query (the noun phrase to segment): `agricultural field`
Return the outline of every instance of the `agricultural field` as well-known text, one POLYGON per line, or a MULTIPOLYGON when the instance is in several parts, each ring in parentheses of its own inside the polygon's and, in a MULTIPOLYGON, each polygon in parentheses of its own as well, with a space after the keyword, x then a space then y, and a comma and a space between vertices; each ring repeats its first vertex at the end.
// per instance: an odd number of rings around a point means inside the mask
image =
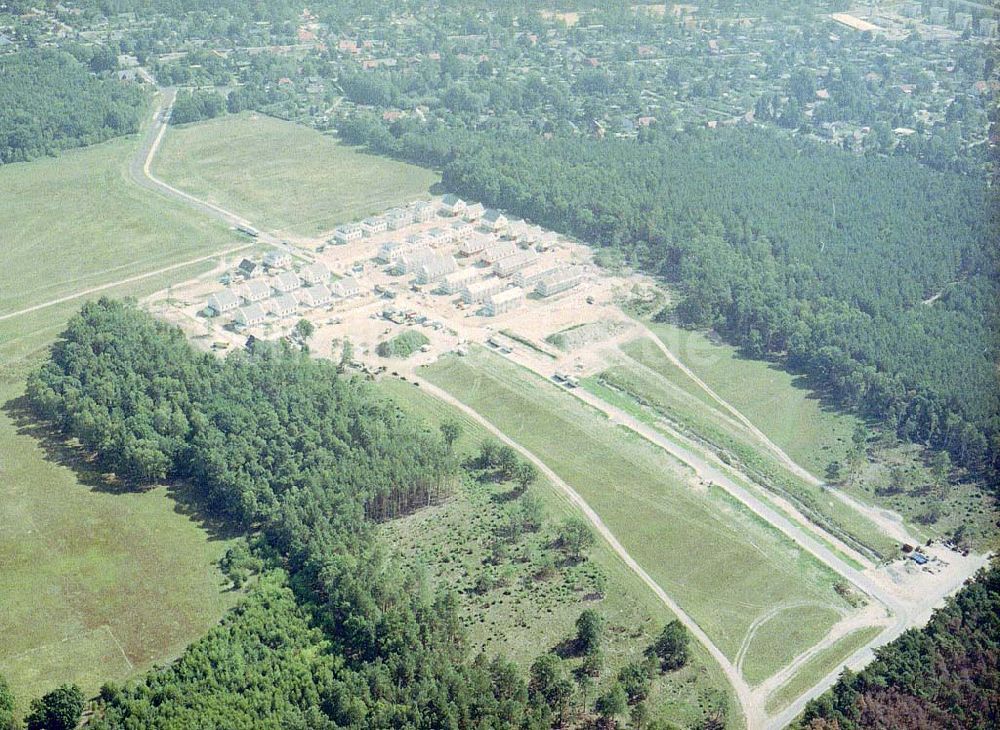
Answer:
POLYGON ((296 237, 313 237, 330 230, 340 223, 355 220, 405 202, 428 197, 430 188, 440 179, 433 171, 359 152, 310 128, 264 116, 244 114, 168 129, 153 166, 153 172, 164 181, 198 197, 238 212, 261 226, 296 237))
MULTIPOLYGON (((623 664, 641 658, 642 652, 662 625, 673 618, 669 611, 610 550, 600 541, 591 549, 587 560, 577 565, 557 565, 554 575, 540 577, 537 562, 550 552, 554 525, 577 513, 563 495, 542 476, 529 490, 542 507, 543 523, 539 531, 525 533, 499 562, 493 556, 492 539, 512 512, 518 510, 523 499, 509 500, 506 493, 511 487, 468 478, 445 503, 383 525, 383 537, 404 564, 425 566, 438 582, 456 591, 472 653, 503 653, 526 668, 544 650, 555 649, 564 653, 580 612, 591 607, 605 617, 604 670, 591 695, 599 694, 623 664), (493 586, 483 594, 476 590, 485 577, 493 586)), ((706 711, 722 706, 731 719, 738 714, 725 677, 702 646, 692 642, 693 660, 681 670, 661 675, 654 684, 649 703, 654 715, 685 726, 695 726, 706 711)), ((377 386, 403 408, 436 427, 446 419, 459 421, 463 433, 454 448, 464 459, 474 455, 489 434, 463 413, 404 381, 386 378, 377 386)), ((574 667, 582 661, 578 656, 568 659, 574 667)))
POLYGON ((633 433, 610 425, 607 420, 555 386, 489 352, 477 348, 466 358, 447 356, 420 371, 427 378, 473 408, 516 441, 535 454, 582 495, 635 558, 701 627, 733 662, 739 659, 755 678, 769 676, 825 633, 848 606, 833 590, 834 575, 714 485, 701 485, 690 471, 633 433), (781 631, 759 630, 765 617, 790 624, 811 621, 807 635, 781 635, 781 631), (698 545, 711 545, 711 550, 699 551, 698 545), (820 616, 815 608, 832 609, 820 616))
POLYGON ((673 365, 650 340, 642 339, 624 345, 623 350, 630 358, 585 381, 586 386, 604 398, 601 388, 609 388, 623 396, 632 407, 646 409, 656 425, 661 417, 674 428, 701 441, 727 461, 738 465, 743 471, 771 489, 789 497, 818 524, 849 542, 865 547, 874 557, 886 557, 895 553, 896 545, 876 525, 845 504, 824 494, 822 489, 791 472, 756 439, 744 426, 725 411, 685 374, 673 365))
POLYGON ((6 373, 0 383, 0 552, 4 566, 0 574, 0 636, 0 670, 12 683, 23 711, 29 699, 63 682, 76 682, 88 693, 94 693, 105 680, 122 681, 174 656, 216 622, 239 595, 225 590, 226 582, 215 564, 231 543, 189 513, 182 490, 164 486, 137 495, 111 492, 80 454, 48 437, 45 428, 32 422, 24 410, 23 379, 12 381, 6 373))
POLYGON ((127 180, 127 168, 137 146, 135 137, 65 152, 57 158, 0 166, 0 228, 4 233, 4 265, 0 273, 0 316, 79 291, 149 272, 182 261, 192 259, 244 243, 222 224, 191 213, 184 206, 148 192, 127 180))

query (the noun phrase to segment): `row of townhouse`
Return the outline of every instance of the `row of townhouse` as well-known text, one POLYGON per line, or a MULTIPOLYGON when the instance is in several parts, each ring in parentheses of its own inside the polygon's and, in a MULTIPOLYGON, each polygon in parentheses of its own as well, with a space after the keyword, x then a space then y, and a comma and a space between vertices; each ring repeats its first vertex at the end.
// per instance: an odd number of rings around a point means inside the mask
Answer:
POLYGON ((398 230, 415 223, 427 222, 433 219, 435 212, 434 206, 429 201, 417 201, 408 205, 391 209, 380 215, 367 217, 361 221, 342 225, 334 229, 332 242, 346 244, 360 239, 366 236, 373 236, 389 230, 398 230))

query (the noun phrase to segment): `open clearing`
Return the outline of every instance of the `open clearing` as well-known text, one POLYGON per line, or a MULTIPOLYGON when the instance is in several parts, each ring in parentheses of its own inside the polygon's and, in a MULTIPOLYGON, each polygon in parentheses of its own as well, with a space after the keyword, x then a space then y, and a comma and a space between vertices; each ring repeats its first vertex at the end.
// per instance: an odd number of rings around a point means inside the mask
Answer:
MULTIPOLYGON (((849 415, 836 412, 824 406, 814 393, 795 376, 766 362, 741 358, 734 347, 713 343, 702 333, 682 329, 669 324, 647 323, 648 327, 678 358, 701 378, 720 396, 739 410, 798 463, 816 475, 822 476, 829 462, 843 459, 846 454, 857 419, 849 415)), ((685 377, 689 388, 698 388, 694 382, 685 377)), ((674 368, 678 376, 684 375, 674 368)))
POLYGON ((429 188, 440 179, 433 171, 356 151, 308 127, 263 116, 243 114, 180 127, 169 128, 152 167, 154 173, 166 182, 200 198, 232 210, 277 231, 296 236, 312 237, 331 230, 338 224, 373 214, 398 204, 429 196, 429 188))
POLYGON ((187 515, 182 503, 163 486, 143 494, 118 494, 102 491, 98 475, 86 472, 76 453, 46 439, 44 429, 31 423, 23 414, 23 383, 6 380, 0 383, 0 551, 3 569, 0 573, 0 670, 12 683, 23 709, 28 699, 62 682, 78 682, 88 694, 106 680, 120 681, 174 655, 214 624, 238 594, 224 591, 224 579, 214 564, 230 543, 213 537, 187 515))
MULTIPOLYGON (((517 509, 518 502, 503 501, 508 486, 467 481, 444 503, 382 526, 386 544, 393 546, 404 563, 422 562, 438 583, 456 589, 472 652, 483 651, 489 656, 501 651, 526 668, 540 652, 557 647, 575 633, 575 620, 583 609, 594 608, 609 622, 603 649, 605 669, 592 695, 596 696, 624 663, 638 659, 657 631, 674 616, 600 540, 589 552, 589 559, 576 566, 560 566, 556 577, 539 581, 532 576, 531 564, 520 564, 515 558, 534 547, 544 553, 552 548, 538 544, 560 520, 577 513, 562 493, 542 477, 530 488, 544 507, 545 522, 539 533, 528 533, 511 553, 511 561, 497 566, 489 565, 489 540, 508 509, 517 509), (479 596, 471 590, 480 575, 498 576, 507 583, 479 596), (604 583, 604 598, 595 597, 592 589, 597 574, 604 583)), ((714 661, 697 642, 692 642, 693 661, 681 671, 661 675, 654 684, 649 703, 654 715, 690 727, 701 721, 704 711, 722 703, 729 718, 739 715, 727 683, 714 661)), ((385 379, 377 386, 398 404, 435 427, 447 418, 459 421, 464 429, 455 451, 464 456, 475 454, 488 432, 458 410, 400 379, 385 379)))
MULTIPOLYGON (((629 431, 611 426, 608 421, 549 383, 487 351, 475 349, 464 359, 448 355, 421 371, 423 375, 484 415, 487 419, 536 455, 581 493, 625 546, 668 593, 690 614, 729 658, 734 659, 756 619, 782 603, 818 604, 846 610, 846 604, 832 591, 833 575, 718 488, 700 486, 685 467, 629 431)), ((745 655, 765 677, 815 642, 807 637, 782 637, 777 647, 754 642, 745 655)), ((836 618, 831 611, 826 625, 815 623, 815 632, 830 628, 836 618)), ((800 608, 789 608, 784 619, 793 623, 800 608)))
POLYGON ((707 394, 670 362, 650 340, 645 338, 625 344, 622 349, 632 360, 610 368, 599 375, 595 382, 612 387, 643 405, 681 431, 693 435, 730 460, 740 465, 746 472, 771 489, 788 496, 806 513, 831 533, 866 547, 877 556, 889 556, 895 552, 896 544, 874 524, 856 511, 790 471, 749 432, 713 401, 714 407, 706 403, 707 394), (697 389, 705 398, 698 397, 692 390, 697 389))
POLYGON ((139 189, 127 180, 127 166, 138 142, 135 138, 119 139, 89 148, 64 152, 59 157, 0 167, 0 228, 4 233, 4 265, 0 273, 0 315, 79 291, 234 246, 242 242, 222 225, 204 217, 191 215, 183 206, 139 189))

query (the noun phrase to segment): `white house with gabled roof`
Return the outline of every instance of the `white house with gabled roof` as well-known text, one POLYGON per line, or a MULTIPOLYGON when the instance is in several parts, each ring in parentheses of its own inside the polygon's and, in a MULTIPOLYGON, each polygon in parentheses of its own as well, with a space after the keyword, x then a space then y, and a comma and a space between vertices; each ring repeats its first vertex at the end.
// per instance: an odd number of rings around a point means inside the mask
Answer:
POLYGON ((459 215, 463 213, 466 207, 466 203, 456 195, 450 193, 443 196, 440 207, 441 212, 446 215, 451 216, 459 215))
POLYGON ((206 307, 214 316, 217 316, 237 309, 240 303, 240 298, 234 290, 228 288, 212 294, 207 298, 206 307))
POLYGON ((330 279, 331 272, 328 266, 322 262, 316 262, 311 264, 301 267, 298 274, 301 280, 305 283, 311 285, 324 283, 330 279))

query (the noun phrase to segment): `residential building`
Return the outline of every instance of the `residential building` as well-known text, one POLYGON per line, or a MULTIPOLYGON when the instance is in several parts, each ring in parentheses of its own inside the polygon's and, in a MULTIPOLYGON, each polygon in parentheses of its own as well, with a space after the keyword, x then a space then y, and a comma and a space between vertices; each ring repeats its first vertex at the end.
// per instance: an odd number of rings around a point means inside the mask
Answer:
POLYGON ((971 14, 964 12, 956 12, 954 16, 954 26, 956 30, 961 31, 970 30, 971 32, 973 21, 973 17, 971 14))
POLYGON ((996 19, 980 18, 978 25, 979 35, 988 38, 996 37, 998 33, 998 22, 996 19))
POLYGON ((399 275, 405 275, 414 273, 424 264, 434 259, 437 255, 430 249, 426 247, 422 247, 411 251, 398 257, 394 260, 393 273, 399 275))
POLYGON ((238 273, 246 280, 257 278, 264 275, 264 267, 249 259, 244 258, 237 268, 238 273))
POLYGON ((568 267, 559 270, 544 277, 539 280, 536 286, 536 292, 543 297, 547 297, 570 289, 578 285, 582 279, 582 274, 577 267, 568 267))
POLYGON ((463 290, 462 295, 463 301, 467 304, 481 303, 491 296, 503 290, 506 284, 503 280, 495 277, 491 277, 480 281, 475 281, 467 284, 463 290))
POLYGON ((480 253, 493 243, 495 239, 480 233, 473 233, 462 241, 459 249, 459 253, 466 256, 480 253))
POLYGON ((272 298, 267 301, 266 305, 270 313, 278 317, 285 317, 294 314, 298 311, 298 303, 295 297, 290 294, 283 294, 272 298))
POLYGON ((296 289, 301 285, 301 281, 298 275, 294 272, 287 271, 270 278, 269 283, 272 289, 279 294, 287 293, 296 289))
POLYGON ((335 283, 332 289, 333 294, 342 298, 346 298, 362 294, 363 289, 359 281, 353 277, 345 277, 335 283))
POLYGON ((214 317, 236 309, 240 305, 240 300, 237 294, 231 289, 227 288, 213 294, 208 297, 206 307, 211 312, 214 317))
POLYGON ((329 304, 332 299, 332 292, 324 283, 309 287, 298 290, 294 295, 299 304, 304 307, 320 307, 329 304))
POLYGON ((393 208, 385 214, 388 230, 398 230, 407 226, 413 223, 413 211, 402 208, 393 208))
POLYGON ((465 211, 466 205, 465 201, 453 194, 450 193, 443 196, 440 207, 441 212, 446 215, 451 216, 461 215, 465 211))
POLYGON ((275 250, 267 253, 263 258, 263 265, 269 269, 281 268, 280 269, 289 268, 293 262, 290 254, 284 251, 275 250))
POLYGON ((514 288, 503 290, 487 298, 486 303, 486 314, 489 316, 497 316, 514 310, 522 306, 525 300, 525 291, 515 286, 514 288))
POLYGON ((500 259, 494 263, 493 268, 494 273, 501 277, 507 277, 522 269, 526 268, 537 261, 538 255, 532 250, 520 251, 511 255, 500 259))
POLYGON ((361 224, 363 235, 367 236, 371 236, 381 232, 385 232, 388 228, 388 224, 385 218, 378 216, 364 219, 361 224))
POLYGON ((417 270, 417 284, 429 284, 438 281, 447 275, 456 272, 457 268, 457 264, 453 256, 449 255, 437 255, 420 266, 417 270))
POLYGON ((558 267, 550 263, 537 262, 533 264, 523 268, 515 273, 513 280, 516 285, 527 290, 533 290, 539 281, 543 278, 557 271, 558 267))
POLYGON ((479 222, 482 229, 494 232, 502 231, 508 224, 508 220, 506 216, 498 210, 492 209, 487 209, 482 216, 479 222))
POLYGON ((425 236, 429 244, 434 245, 441 245, 449 243, 453 240, 453 234, 450 228, 445 228, 435 227, 426 232, 425 236))
POLYGON ((458 220, 451 224, 450 228, 452 237, 452 240, 462 241, 471 236, 474 231, 474 227, 472 223, 462 220, 458 220))
POLYGON ((240 287, 240 294, 245 302, 249 304, 267 299, 271 294, 271 287, 269 282, 259 279, 244 282, 240 287))
POLYGON ((322 262, 317 262, 302 267, 298 273, 300 278, 304 283, 312 285, 324 283, 329 280, 331 274, 330 270, 326 264, 322 262))
POLYGON ((498 241, 492 243, 480 252, 480 259, 486 263, 493 264, 497 261, 508 256, 512 255, 518 251, 516 244, 511 241, 498 241))
POLYGON ((932 6, 929 10, 929 23, 936 25, 946 25, 948 18, 948 12, 947 8, 938 6, 932 6))
POLYGON ((414 222, 424 222, 432 220, 434 218, 435 212, 434 206, 428 201, 420 201, 412 204, 412 215, 414 222))
POLYGON ((344 244, 358 240, 362 238, 364 234, 362 227, 358 224, 347 224, 337 227, 334 231, 334 240, 339 243, 344 243, 344 244))
POLYGON ((485 212, 485 208, 482 203, 477 202, 466 206, 463 216, 464 220, 471 223, 479 220, 485 212))
POLYGON ((442 282, 441 288, 445 294, 455 294, 459 293, 469 284, 479 278, 479 273, 474 267, 467 267, 446 275, 442 282))
POLYGON ((266 314, 260 303, 254 303, 237 309, 234 316, 234 322, 241 327, 249 327, 258 325, 263 323, 266 318, 266 314))

